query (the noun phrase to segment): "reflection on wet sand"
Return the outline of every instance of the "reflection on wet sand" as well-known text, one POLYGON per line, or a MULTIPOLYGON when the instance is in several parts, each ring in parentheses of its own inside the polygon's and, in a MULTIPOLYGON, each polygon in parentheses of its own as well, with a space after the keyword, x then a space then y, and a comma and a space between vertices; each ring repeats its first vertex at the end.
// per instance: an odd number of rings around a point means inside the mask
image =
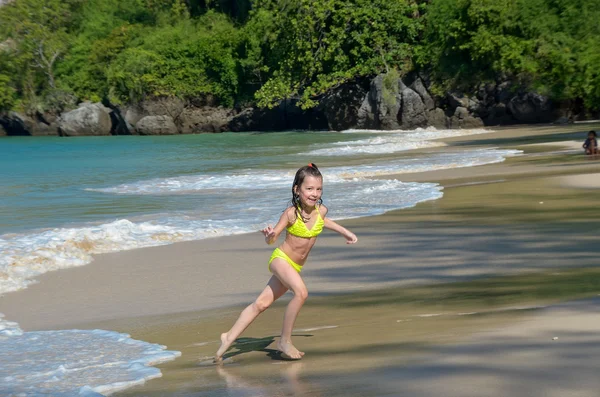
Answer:
POLYGON ((304 363, 300 362, 283 362, 275 364, 274 363, 265 375, 270 379, 266 383, 264 378, 257 378, 245 376, 243 367, 223 365, 216 367, 217 374, 225 381, 227 392, 227 396, 235 397, 250 396, 254 397, 301 396, 309 395, 313 397, 318 397, 319 395, 309 384, 300 380, 299 377, 304 363))

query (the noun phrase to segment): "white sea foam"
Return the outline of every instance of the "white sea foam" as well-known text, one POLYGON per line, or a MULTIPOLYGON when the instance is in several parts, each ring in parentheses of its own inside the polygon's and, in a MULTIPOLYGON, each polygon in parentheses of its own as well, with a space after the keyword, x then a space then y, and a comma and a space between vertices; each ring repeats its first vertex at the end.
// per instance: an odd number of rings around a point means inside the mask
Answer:
POLYGON ((26 234, 0 237, 0 293, 4 293, 19 290, 34 282, 32 278, 49 271, 81 266, 91 262, 93 254, 105 253, 166 244, 183 241, 248 232, 250 225, 243 227, 235 226, 235 221, 187 220, 183 217, 173 217, 169 219, 157 219, 152 222, 134 222, 124 219, 104 224, 75 228, 59 228, 26 234))
POLYGON ((151 366, 178 358, 182 353, 175 351, 166 351, 164 346, 131 339, 129 335, 103 330, 71 330, 24 332, 13 323, 5 322, 0 316, 0 394, 10 396, 31 396, 35 395, 62 396, 98 396, 107 395, 161 376, 160 370, 151 366), (4 333, 8 329, 13 329, 8 333, 4 333))
MULTIPOLYGON (((192 175, 168 178, 146 180, 104 188, 89 188, 85 190, 114 194, 137 195, 149 194, 153 195, 166 194, 178 194, 222 190, 247 190, 288 188, 293 177, 294 173, 271 170, 248 170, 229 175, 215 174, 192 175)), ((326 190, 330 184, 346 184, 354 178, 369 178, 378 176, 466 167, 501 162, 507 157, 513 156, 523 152, 516 150, 485 149, 473 149, 471 150, 426 154, 410 158, 366 165, 353 166, 326 167, 321 169, 325 177, 326 190)))
POLYGON ((325 147, 321 147, 301 154, 303 155, 322 156, 344 156, 362 154, 384 154, 426 148, 445 146, 445 144, 435 140, 445 138, 480 134, 492 132, 490 130, 480 129, 438 130, 432 127, 426 129, 408 130, 396 130, 383 132, 371 130, 347 130, 346 133, 372 133, 376 135, 370 138, 351 141, 343 141, 333 143, 325 147))

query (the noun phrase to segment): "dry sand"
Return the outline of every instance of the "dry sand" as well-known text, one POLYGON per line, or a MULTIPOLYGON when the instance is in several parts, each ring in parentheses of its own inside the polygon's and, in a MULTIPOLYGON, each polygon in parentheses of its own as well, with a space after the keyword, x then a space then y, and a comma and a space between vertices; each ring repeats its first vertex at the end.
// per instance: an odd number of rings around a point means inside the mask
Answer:
MULTIPOLYGON (((103 255, 87 266, 45 274, 30 288, 1 297, 0 311, 27 330, 80 327, 112 329, 183 352, 183 358, 162 366, 164 377, 122 395, 423 395, 510 396, 559 395, 557 387, 534 387, 545 378, 550 386, 563 379, 577 395, 586 396, 599 387, 591 378, 574 386, 581 377, 587 379, 588 372, 578 373, 563 344, 547 344, 549 331, 582 337, 568 344, 577 358, 598 341, 591 330, 600 330, 597 301, 538 315, 545 319, 524 331, 508 351, 505 339, 521 326, 502 328, 524 317, 514 313, 470 318, 434 316, 431 322, 417 321, 421 306, 398 307, 382 304, 346 308, 334 295, 349 292, 470 280, 498 274, 516 274, 547 269, 592 267, 600 264, 597 247, 600 215, 595 189, 573 189, 582 174, 599 175, 600 161, 590 161, 564 143, 583 137, 589 126, 509 129, 492 134, 448 140, 448 145, 517 148, 527 153, 501 164, 399 176, 400 180, 435 181, 444 185, 444 198, 380 216, 341 222, 359 235, 359 244, 347 247, 340 237, 323 233, 303 273, 312 296, 298 321, 298 345, 307 351, 307 358, 298 364, 265 359, 272 336, 277 334, 285 300, 264 315, 249 330, 251 348, 221 369, 200 365, 198 357, 208 357, 214 349, 217 333, 229 327, 243 302, 249 302, 269 279, 266 264, 271 248, 264 245, 258 233, 205 240, 103 255), (455 343, 480 330, 497 330, 474 338, 474 345, 455 343), (526 361, 518 352, 523 347, 531 348, 526 361), (564 361, 566 372, 562 378, 556 372, 564 361), (560 361, 554 367, 548 363, 549 357, 560 361), (544 343, 529 343, 541 336, 544 343), (547 375, 536 367, 549 369, 547 375), (407 328, 391 327, 408 324, 407 328)), ((582 360, 597 372, 600 360, 582 360)))

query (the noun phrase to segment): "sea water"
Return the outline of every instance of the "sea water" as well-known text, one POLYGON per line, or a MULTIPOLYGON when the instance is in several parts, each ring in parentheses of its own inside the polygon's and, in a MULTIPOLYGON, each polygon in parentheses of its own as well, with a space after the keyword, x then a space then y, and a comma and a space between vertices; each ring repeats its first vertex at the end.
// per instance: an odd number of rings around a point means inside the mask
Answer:
MULTIPOLYGON (((89 264, 96 254, 255 231, 277 220, 291 197, 291 185, 295 171, 309 162, 317 163, 324 176, 323 199, 333 219, 362 217, 413 206, 417 203, 442 197, 442 187, 435 183, 402 182, 403 173, 467 167, 500 162, 519 151, 488 148, 450 147, 440 150, 439 138, 486 133, 486 130, 436 130, 431 128, 417 131, 370 131, 219 134, 147 137, 133 136, 65 138, 49 137, 17 137, 0 139, 0 295, 25 288, 44 272, 89 264)), ((56 331, 24 332, 8 320, 0 320, 0 383, 15 395, 33 390, 43 390, 52 395, 68 395, 73 391, 107 393, 159 375, 151 364, 176 357, 177 352, 165 352, 165 347, 132 340, 127 336, 109 331, 56 331), (50 346, 44 354, 34 356, 35 346, 50 346), (77 357, 68 347, 75 341, 79 344, 77 357), (48 357, 46 361, 32 361, 23 357, 48 357), (102 360, 98 359, 97 351, 102 351, 102 360)))

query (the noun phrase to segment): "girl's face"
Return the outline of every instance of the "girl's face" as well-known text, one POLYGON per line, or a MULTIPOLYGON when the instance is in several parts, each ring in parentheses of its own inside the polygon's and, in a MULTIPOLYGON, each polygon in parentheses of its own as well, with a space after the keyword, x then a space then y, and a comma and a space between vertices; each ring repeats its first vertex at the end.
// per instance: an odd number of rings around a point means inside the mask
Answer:
POLYGON ((320 199, 322 195, 322 184, 323 186, 322 178, 318 177, 310 176, 306 176, 302 184, 298 187, 296 187, 295 191, 299 196, 301 204, 308 207, 313 207, 317 204, 320 199))

